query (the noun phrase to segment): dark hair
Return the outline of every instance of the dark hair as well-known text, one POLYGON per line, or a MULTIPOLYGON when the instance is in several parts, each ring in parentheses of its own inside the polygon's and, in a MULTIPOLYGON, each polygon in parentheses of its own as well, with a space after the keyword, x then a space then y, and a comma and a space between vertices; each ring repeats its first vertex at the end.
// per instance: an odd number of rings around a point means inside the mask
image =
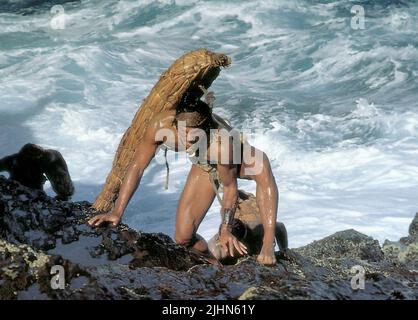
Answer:
POLYGON ((211 110, 210 106, 201 100, 199 96, 195 93, 191 91, 189 91, 184 94, 176 109, 177 113, 187 112, 200 111, 207 114, 211 114, 211 110))
POLYGON ((183 98, 180 102, 176 109, 175 125, 177 126, 177 119, 179 115, 187 114, 186 117, 188 116, 196 118, 197 117, 200 119, 204 119, 204 121, 200 121, 201 124, 198 127, 202 129, 208 133, 210 129, 215 127, 215 123, 212 117, 212 111, 211 107, 197 96, 192 93, 186 93, 183 98))
POLYGON ((23 159, 24 158, 29 158, 32 160, 36 159, 40 159, 43 157, 45 150, 39 146, 35 144, 30 143, 26 143, 20 150, 19 153, 19 157, 23 159))

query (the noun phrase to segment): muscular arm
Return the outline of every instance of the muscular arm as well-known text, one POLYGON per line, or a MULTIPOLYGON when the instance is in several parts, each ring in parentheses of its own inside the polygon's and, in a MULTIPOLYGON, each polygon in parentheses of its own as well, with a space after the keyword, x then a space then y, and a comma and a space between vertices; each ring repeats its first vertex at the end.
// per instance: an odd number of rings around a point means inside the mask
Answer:
MULTIPOLYGON (((217 167, 219 178, 223 185, 223 195, 221 213, 222 217, 222 221, 220 229, 220 243, 224 250, 228 252, 234 258, 234 251, 237 250, 241 254, 247 253, 247 249, 245 245, 238 241, 232 234, 231 224, 235 213, 238 196, 237 179, 237 167, 231 163, 227 164, 218 164, 217 167)), ((230 154, 230 159, 232 159, 232 154, 230 154)))
POLYGON ((216 152, 217 156, 217 169, 220 180, 223 186, 223 194, 221 214, 226 209, 234 209, 238 198, 237 173, 237 166, 233 162, 233 154, 234 150, 233 145, 233 140, 228 137, 229 141, 225 139, 221 139, 218 143, 217 151, 212 145, 210 152, 216 152))
POLYGON ((113 212, 121 217, 123 214, 131 198, 137 189, 139 185, 145 170, 154 156, 158 145, 153 141, 149 141, 148 139, 142 141, 137 147, 133 160, 128 168, 127 172, 120 189, 118 198, 115 204, 113 212))
POLYGON ((237 170, 235 165, 217 165, 219 177, 223 185, 223 195, 221 213, 227 208, 231 209, 235 208, 238 196, 237 179, 237 170))
POLYGON ((74 193, 74 186, 71 179, 68 169, 67 165, 61 153, 55 150, 45 150, 42 161, 43 169, 44 173, 48 178, 54 191, 57 193, 57 198, 64 200, 68 200, 74 193))
POLYGON ((263 245, 260 253, 257 259, 260 262, 266 265, 274 265, 276 262, 274 251, 276 227, 276 223, 278 204, 278 190, 276 182, 271 169, 270 163, 266 155, 263 153, 263 169, 257 182, 257 191, 256 189, 257 202, 260 212, 260 216, 262 221, 264 233, 263 238, 263 245))
POLYGON ((113 223, 113 225, 117 225, 122 217, 127 206, 130 200, 140 183, 143 174, 155 154, 158 144, 155 140, 156 125, 150 125, 150 126, 141 142, 138 145, 134 154, 133 159, 127 170, 127 172, 122 182, 118 197, 114 208, 110 213, 96 216, 89 220, 88 224, 96 226, 100 225, 102 222, 109 221, 113 223))

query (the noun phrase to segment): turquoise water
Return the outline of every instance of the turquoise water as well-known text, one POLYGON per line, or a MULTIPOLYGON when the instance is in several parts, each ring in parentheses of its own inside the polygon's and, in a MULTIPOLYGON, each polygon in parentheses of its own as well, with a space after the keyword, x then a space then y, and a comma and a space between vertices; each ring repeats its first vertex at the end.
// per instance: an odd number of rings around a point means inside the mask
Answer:
MULTIPOLYGON (((233 125, 249 133, 251 142, 269 155, 280 188, 279 219, 288 226, 291 246, 298 246, 342 229, 353 228, 371 235, 380 240, 398 238, 407 232, 408 225, 418 208, 418 80, 418 3, 414 1, 325 1, 292 0, 258 1, 127 1, 19 1, 5 0, 0 5, 0 156, 15 152, 28 141, 60 150, 66 159, 77 190, 75 200, 94 200, 110 169, 115 150, 138 107, 164 70, 183 53, 201 47, 228 54, 233 60, 231 67, 224 69, 212 87, 216 96, 215 111, 230 120, 233 125), (351 6, 361 3, 366 12, 365 29, 355 30, 351 27, 351 6), (51 8, 60 2, 65 15, 64 29, 58 28, 59 22, 51 8)), ((170 190, 164 191, 165 167, 156 162, 152 163, 125 215, 125 221, 136 228, 173 234, 175 210, 189 167, 171 154, 170 190)), ((208 239, 217 229, 219 204, 215 202, 199 231, 208 239)), ((240 181, 240 187, 255 193, 255 184, 240 181)))

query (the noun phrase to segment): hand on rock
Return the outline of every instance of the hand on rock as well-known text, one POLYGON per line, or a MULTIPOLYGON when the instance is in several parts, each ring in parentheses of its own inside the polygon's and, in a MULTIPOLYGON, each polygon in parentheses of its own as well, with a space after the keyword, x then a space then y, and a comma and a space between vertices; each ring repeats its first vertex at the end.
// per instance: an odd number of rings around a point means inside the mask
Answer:
POLYGON ((234 257, 234 251, 236 250, 240 255, 244 255, 247 254, 247 250, 246 246, 235 237, 229 230, 225 229, 221 229, 219 240, 220 246, 221 244, 222 249, 229 253, 230 257, 234 257))
POLYGON ((88 223, 90 226, 97 227, 101 225, 102 223, 107 222, 111 222, 112 224, 112 226, 117 226, 119 223, 121 219, 122 218, 118 215, 112 212, 111 213, 105 214, 101 214, 97 215, 89 220, 88 223))

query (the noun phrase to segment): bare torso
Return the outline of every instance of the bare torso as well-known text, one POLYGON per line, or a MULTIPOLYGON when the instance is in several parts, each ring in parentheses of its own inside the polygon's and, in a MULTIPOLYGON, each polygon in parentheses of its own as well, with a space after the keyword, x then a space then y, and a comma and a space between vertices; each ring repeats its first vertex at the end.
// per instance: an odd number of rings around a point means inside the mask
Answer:
MULTIPOLYGON (((257 185, 256 196, 264 231, 262 248, 257 260, 265 264, 274 264, 274 237, 276 221, 278 194, 277 187, 266 155, 246 142, 239 141, 240 145, 247 147, 246 151, 239 153, 238 162, 234 154, 234 143, 225 143, 223 139, 210 139, 206 148, 199 149, 199 161, 202 159, 214 167, 223 186, 223 192, 221 213, 225 208, 229 210, 236 206, 238 193, 237 178, 241 178, 254 180, 257 185), (262 157, 245 157, 247 153, 258 154, 262 157)), ((119 222, 131 197, 139 185, 143 174, 159 147, 163 145, 175 151, 188 151, 189 145, 194 143, 189 138, 189 132, 198 128, 185 128, 187 134, 185 138, 181 135, 184 133, 174 125, 175 111, 167 111, 155 116, 150 123, 143 138, 137 146, 133 160, 124 179, 114 208, 111 213, 97 216, 91 219, 89 223, 96 226, 105 221, 110 221, 115 224, 119 222)), ((176 215, 176 226, 175 239, 177 243, 185 245, 199 252, 208 252, 207 242, 196 233, 201 222, 211 205, 215 197, 215 192, 209 178, 210 174, 201 168, 200 164, 193 164, 180 197, 176 215)), ((243 247, 229 231, 222 231, 221 242, 225 248, 229 246, 232 255, 232 245, 243 253, 243 247)), ((221 132, 225 125, 219 125, 215 130, 215 135, 221 132)))
MULTIPOLYGON (((221 130, 224 130, 222 134, 233 129, 225 121, 218 116, 220 124, 214 130, 214 137, 211 138, 207 146, 204 150, 198 149, 205 154, 199 156, 200 163, 210 164, 216 167, 217 164, 230 164, 235 163, 237 167, 237 177, 243 179, 257 180, 262 175, 264 170, 253 170, 257 164, 254 157, 247 159, 243 156, 242 149, 247 148, 246 150, 253 155, 258 153, 261 157, 261 161, 258 165, 263 166, 263 161, 264 153, 252 146, 246 141, 239 141, 238 149, 234 148, 234 142, 228 143, 222 143, 226 141, 219 137, 221 130), (238 153, 239 159, 238 164, 234 156, 234 152, 238 153), (257 174, 252 174, 253 171, 257 174)), ((157 145, 165 147, 176 152, 185 152, 187 148, 184 140, 187 137, 182 137, 185 132, 179 132, 178 128, 174 125, 175 111, 165 111, 154 117, 150 124, 150 129, 148 134, 155 137, 153 142, 157 145)))

